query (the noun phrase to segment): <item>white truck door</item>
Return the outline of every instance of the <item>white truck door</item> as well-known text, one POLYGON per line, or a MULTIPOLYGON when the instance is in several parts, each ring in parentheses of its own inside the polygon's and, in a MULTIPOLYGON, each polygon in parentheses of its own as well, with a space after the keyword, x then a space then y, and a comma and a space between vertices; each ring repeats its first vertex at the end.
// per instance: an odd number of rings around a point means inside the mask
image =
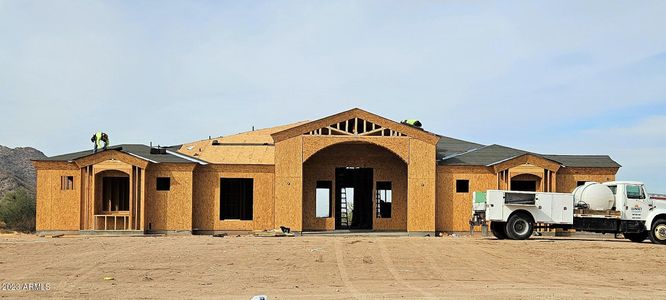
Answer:
POLYGON ((624 195, 620 195, 625 197, 625 205, 622 209, 623 214, 623 219, 628 220, 645 220, 649 211, 650 206, 648 202, 650 201, 642 185, 636 184, 629 184, 624 186, 624 195))

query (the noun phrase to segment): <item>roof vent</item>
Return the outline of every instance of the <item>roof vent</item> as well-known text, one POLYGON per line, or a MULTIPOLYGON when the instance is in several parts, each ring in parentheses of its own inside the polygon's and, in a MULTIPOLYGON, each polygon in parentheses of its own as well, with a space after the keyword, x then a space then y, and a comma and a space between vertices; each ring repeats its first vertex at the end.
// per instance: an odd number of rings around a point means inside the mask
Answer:
POLYGON ((150 154, 167 154, 167 149, 165 148, 161 148, 157 147, 159 148, 151 148, 150 150, 150 154))

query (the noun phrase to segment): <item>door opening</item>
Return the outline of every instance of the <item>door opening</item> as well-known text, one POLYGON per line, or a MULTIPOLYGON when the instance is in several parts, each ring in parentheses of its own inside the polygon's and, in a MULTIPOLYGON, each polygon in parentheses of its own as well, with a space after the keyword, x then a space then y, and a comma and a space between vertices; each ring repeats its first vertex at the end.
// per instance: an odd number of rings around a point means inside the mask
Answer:
POLYGON ((336 168, 336 180, 335 182, 336 190, 335 204, 336 210, 335 229, 372 229, 373 215, 373 168, 367 168, 345 167, 347 168, 336 168))

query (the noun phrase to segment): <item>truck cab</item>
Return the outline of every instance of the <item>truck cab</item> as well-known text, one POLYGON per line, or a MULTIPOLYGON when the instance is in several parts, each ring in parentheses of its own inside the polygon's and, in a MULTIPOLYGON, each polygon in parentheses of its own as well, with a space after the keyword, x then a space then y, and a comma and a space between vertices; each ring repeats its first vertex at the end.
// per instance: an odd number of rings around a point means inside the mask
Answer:
POLYGON ((653 207, 653 202, 647 193, 643 183, 634 181, 613 181, 602 183, 605 185, 612 191, 615 196, 615 204, 613 209, 621 213, 621 218, 625 220, 646 220, 653 207))

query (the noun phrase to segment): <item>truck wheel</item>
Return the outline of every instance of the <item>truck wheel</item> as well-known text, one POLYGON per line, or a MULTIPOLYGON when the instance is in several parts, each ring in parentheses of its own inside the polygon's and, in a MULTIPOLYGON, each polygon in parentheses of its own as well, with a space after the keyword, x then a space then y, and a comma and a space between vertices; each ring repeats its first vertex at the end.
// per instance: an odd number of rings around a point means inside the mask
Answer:
POLYGON ((656 244, 666 244, 666 219, 659 219, 655 221, 654 221, 653 225, 651 228, 649 232, 649 236, 651 241, 656 244))
POLYGON ((505 227, 506 234, 508 238, 515 240, 523 240, 528 238, 532 235, 533 231, 533 226, 531 218, 527 214, 523 213, 516 213, 510 217, 505 227))
POLYGON ((644 232, 634 233, 625 233, 623 234, 625 238, 629 239, 630 241, 640 243, 642 242, 648 237, 649 233, 648 231, 642 231, 644 232))
POLYGON ((501 222, 491 222, 490 227, 492 233, 497 239, 502 240, 507 238, 505 230, 505 224, 507 223, 501 222))

